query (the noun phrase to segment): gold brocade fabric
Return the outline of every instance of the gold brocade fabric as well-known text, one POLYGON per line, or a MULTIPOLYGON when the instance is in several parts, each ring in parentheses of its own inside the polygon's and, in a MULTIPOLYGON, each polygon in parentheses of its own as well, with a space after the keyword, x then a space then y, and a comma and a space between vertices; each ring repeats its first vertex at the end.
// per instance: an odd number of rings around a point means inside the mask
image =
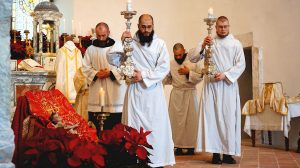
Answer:
POLYGON ((93 141, 97 139, 96 132, 95 130, 89 128, 88 123, 78 114, 75 111, 68 101, 67 99, 59 90, 55 89, 56 90, 42 91, 30 91, 25 93, 26 96, 29 103, 30 110, 32 115, 39 117, 41 117, 44 119, 49 119, 50 116, 52 112, 56 112, 61 118, 64 125, 72 125, 79 124, 79 126, 75 128, 74 129, 80 137, 86 139, 93 140, 93 141))
POLYGON ((257 100, 248 100, 245 104, 242 110, 242 114, 245 115, 253 115, 258 113, 263 112, 263 108, 262 108, 260 103, 259 100, 260 99, 255 99, 257 100))
POLYGON ((89 93, 87 87, 87 81, 85 76, 83 75, 82 70, 80 67, 76 72, 76 73, 74 77, 74 83, 75 89, 77 93, 74 107, 75 111, 79 114, 87 121, 88 121, 88 110, 87 112, 88 104, 88 97, 89 93))
POLYGON ((282 115, 287 115, 288 111, 288 108, 286 99, 283 94, 283 90, 282 85, 281 83, 265 83, 263 87, 262 93, 259 99, 253 100, 248 100, 245 104, 242 110, 242 114, 245 115, 253 115, 264 111, 264 109, 265 105, 269 105, 271 110, 278 113, 282 115))
POLYGON ((300 94, 298 94, 298 95, 294 97, 290 97, 287 99, 287 103, 290 104, 300 103, 300 94))

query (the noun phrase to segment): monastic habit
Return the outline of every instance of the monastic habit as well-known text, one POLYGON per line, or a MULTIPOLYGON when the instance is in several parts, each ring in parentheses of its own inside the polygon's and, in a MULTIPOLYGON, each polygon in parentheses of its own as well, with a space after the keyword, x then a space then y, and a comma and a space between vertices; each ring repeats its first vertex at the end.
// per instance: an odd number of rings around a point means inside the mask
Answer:
POLYGON ((195 148, 196 144, 198 125, 199 111, 198 100, 197 96, 196 85, 202 80, 200 72, 200 67, 199 63, 196 64, 189 61, 188 57, 183 57, 184 61, 180 64, 175 60, 172 60, 170 64, 170 72, 165 80, 165 84, 171 84, 173 87, 170 95, 169 108, 169 114, 172 128, 172 132, 174 144, 176 148, 195 148), (190 71, 188 75, 182 75, 178 73, 178 69, 184 66, 188 67, 190 71))
MULTIPOLYGON (((197 146, 196 151, 200 151, 214 153, 222 153, 224 154, 240 156, 241 152, 241 114, 239 90, 237 80, 243 72, 245 68, 245 61, 243 48, 240 42, 233 37, 234 36, 230 34, 224 38, 221 38, 217 36, 213 39, 213 45, 212 47, 213 55, 212 59, 215 64, 216 70, 218 72, 223 72, 226 77, 224 80, 219 81, 215 81, 213 77, 209 78, 208 76, 204 76, 204 84, 200 100, 200 111, 198 135, 197 146)), ((196 61, 201 57, 193 57, 191 61, 196 61)))
MULTIPOLYGON (((128 87, 125 97, 122 120, 124 124, 131 126, 139 130, 141 126, 146 130, 153 131, 147 137, 148 142, 153 146, 153 150, 148 150, 150 153, 151 167, 157 167, 175 164, 174 152, 173 151, 174 146, 173 142, 171 129, 167 106, 164 93, 162 81, 166 76, 170 69, 169 54, 165 42, 159 38, 154 34, 153 40, 150 46, 146 45, 142 46, 139 41, 139 37, 135 36, 132 44, 134 49, 131 57, 135 65, 135 69, 140 70, 143 78, 141 82, 131 83, 128 87)), ((108 58, 110 63, 115 63, 119 60, 123 53, 123 48, 120 44, 118 48, 117 45, 109 52, 108 58)))

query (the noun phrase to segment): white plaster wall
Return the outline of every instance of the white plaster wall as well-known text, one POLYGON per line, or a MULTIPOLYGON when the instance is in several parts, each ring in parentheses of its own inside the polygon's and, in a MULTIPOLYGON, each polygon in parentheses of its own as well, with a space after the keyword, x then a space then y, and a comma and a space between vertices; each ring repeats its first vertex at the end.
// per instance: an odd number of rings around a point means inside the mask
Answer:
MULTIPOLYGON (((156 33, 165 40, 170 53, 171 59, 173 59, 172 50, 173 43, 181 42, 185 45, 187 49, 194 47, 198 42, 202 41, 203 37, 207 34, 206 26, 203 20, 207 15, 207 11, 209 7, 213 7, 215 16, 226 15, 230 20, 232 34, 241 34, 253 32, 254 38, 254 46, 263 48, 263 72, 264 82, 272 82, 281 81, 284 87, 284 91, 287 95, 294 96, 300 93, 300 77, 299 73, 300 57, 299 43, 300 35, 299 31, 300 27, 300 0, 200 0, 132 0, 133 9, 138 12, 138 16, 134 16, 132 27, 134 33, 137 29, 137 20, 139 15, 143 13, 149 13, 153 15, 156 33)), ((120 11, 126 9, 126 0, 54 0, 62 13, 64 13, 66 19, 69 20, 67 27, 71 28, 71 19, 82 23, 82 34, 87 34, 98 22, 103 21, 108 23, 111 29, 111 36, 116 39, 120 39, 121 34, 125 29, 125 19, 120 15, 120 11)), ((298 135, 292 132, 293 135, 291 148, 295 148, 295 140, 298 135)), ((165 90, 166 94, 166 99, 169 100, 169 95, 171 87, 167 86, 165 90)), ((298 127, 296 125, 296 133, 298 127)))
MULTIPOLYGON (((153 15, 155 22, 155 32, 166 41, 172 58, 171 48, 173 44, 177 42, 182 42, 188 48, 194 47, 207 33, 205 24, 203 20, 207 15, 207 9, 212 6, 216 16, 225 15, 229 17, 231 26, 231 32, 234 34, 241 34, 249 32, 253 32, 254 36, 254 45, 258 47, 262 47, 264 52, 263 59, 264 65, 264 82, 279 81, 283 82, 285 92, 291 96, 295 95, 300 92, 300 75, 298 75, 300 60, 300 51, 296 48, 299 46, 298 41, 300 34, 298 32, 300 25, 300 0, 200 0, 137 0, 133 0, 132 5, 139 15, 143 13, 149 13, 153 15)), ((121 33, 125 30, 124 19, 120 15, 120 11, 126 9, 126 0, 55 0, 55 2, 68 20, 67 25, 70 30, 71 24, 70 20, 74 18, 76 22, 82 22, 82 34, 86 34, 92 28, 100 21, 107 22, 111 28, 111 36, 119 40, 121 33)), ((132 22, 133 32, 137 30, 137 22, 138 16, 135 16, 132 22)))
POLYGON ((63 33, 68 33, 68 34, 72 33, 72 20, 74 19, 73 16, 74 16, 73 9, 74 7, 73 0, 54 0, 55 3, 59 9, 60 12, 63 13, 63 16, 60 21, 60 34, 63 33), (66 21, 63 21, 64 20, 66 21))

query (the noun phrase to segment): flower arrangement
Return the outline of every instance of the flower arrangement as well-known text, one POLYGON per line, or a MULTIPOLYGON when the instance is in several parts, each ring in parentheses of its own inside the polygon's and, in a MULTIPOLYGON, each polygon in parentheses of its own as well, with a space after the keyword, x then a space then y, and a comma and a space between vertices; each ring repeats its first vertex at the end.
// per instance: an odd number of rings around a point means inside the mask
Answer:
POLYGON ((147 165, 150 161, 148 157, 149 155, 146 148, 152 149, 152 147, 147 141, 146 136, 150 134, 150 131, 144 131, 142 127, 139 132, 135 129, 118 123, 112 130, 106 130, 101 133, 100 139, 96 142, 81 139, 75 134, 69 134, 65 128, 44 128, 39 131, 40 132, 26 141, 25 159, 24 168, 31 168, 33 167, 38 168, 66 168, 70 167, 85 168, 100 168, 104 167, 109 168, 126 168, 132 165, 139 168, 147 167, 147 165))
POLYGON ((11 59, 25 59, 26 55, 26 45, 24 41, 21 41, 21 38, 20 31, 16 31, 15 33, 16 39, 15 37, 16 41, 14 43, 14 33, 11 29, 10 34, 11 39, 10 41, 11 55, 11 59))
MULTIPOLYGON (((31 39, 28 39, 28 41, 22 41, 21 33, 20 31, 16 31, 15 33, 16 41, 14 41, 14 31, 12 30, 11 29, 10 34, 11 39, 10 41, 11 59, 15 59, 19 60, 20 59, 31 58, 33 55, 34 51, 32 41, 31 39)), ((47 50, 47 42, 46 44, 47 38, 46 36, 43 32, 43 51, 46 52, 47 50)), ((37 46, 39 45, 38 43, 37 46)))
POLYGON ((25 42, 21 41, 17 41, 16 43, 12 43, 10 44, 11 52, 11 59, 25 59, 26 55, 26 47, 25 42))
POLYGON ((43 168, 52 167, 56 168, 65 167, 94 167, 99 168, 104 166, 104 160, 103 156, 107 153, 104 147, 100 144, 82 139, 80 139, 77 135, 73 134, 69 134, 66 129, 62 128, 58 128, 54 129, 50 128, 42 128, 37 135, 36 135, 25 142, 27 149, 24 154, 26 159, 24 167, 32 167, 43 168))

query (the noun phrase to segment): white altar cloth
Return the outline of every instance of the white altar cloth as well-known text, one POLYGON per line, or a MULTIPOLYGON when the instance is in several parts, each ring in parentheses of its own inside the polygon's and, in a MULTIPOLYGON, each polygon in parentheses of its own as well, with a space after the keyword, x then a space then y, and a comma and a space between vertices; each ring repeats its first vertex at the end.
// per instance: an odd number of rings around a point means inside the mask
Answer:
POLYGON ((251 130, 255 130, 276 131, 283 131, 284 135, 284 136, 288 138, 288 134, 290 129, 290 123, 291 119, 296 117, 300 117, 300 103, 291 103, 293 104, 288 104, 288 114, 285 116, 282 115, 273 111, 268 107, 270 106, 265 106, 265 110, 261 113, 257 113, 256 115, 247 115, 245 120, 244 131, 245 132, 250 136, 251 136, 251 130))

